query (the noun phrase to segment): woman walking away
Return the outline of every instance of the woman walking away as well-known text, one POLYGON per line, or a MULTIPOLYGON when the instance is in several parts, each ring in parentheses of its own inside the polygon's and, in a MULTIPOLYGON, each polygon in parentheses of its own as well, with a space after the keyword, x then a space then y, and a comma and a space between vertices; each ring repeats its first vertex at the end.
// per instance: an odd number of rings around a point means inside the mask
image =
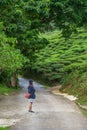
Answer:
POLYGON ((32 106, 35 99, 36 98, 35 93, 35 89, 33 85, 33 80, 31 79, 29 80, 28 93, 30 94, 29 103, 29 108, 28 112, 35 112, 33 111, 32 110, 32 106))

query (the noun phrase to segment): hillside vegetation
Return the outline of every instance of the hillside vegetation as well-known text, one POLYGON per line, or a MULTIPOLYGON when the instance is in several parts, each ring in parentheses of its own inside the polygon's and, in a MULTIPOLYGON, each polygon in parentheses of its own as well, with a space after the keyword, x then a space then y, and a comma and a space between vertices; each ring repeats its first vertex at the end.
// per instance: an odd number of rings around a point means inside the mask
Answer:
POLYGON ((87 30, 86 32, 83 28, 77 30, 79 31, 75 34, 73 33, 70 38, 66 39, 63 37, 62 36, 60 31, 49 32, 44 34, 39 35, 42 37, 48 38, 47 39, 50 43, 43 49, 38 53, 36 53, 36 61, 33 66, 33 69, 35 69, 40 73, 42 73, 46 80, 53 81, 62 83, 63 89, 65 92, 66 90, 70 93, 71 93, 75 94, 78 97, 82 96, 85 98, 87 91, 87 79, 86 81, 87 75, 87 30))

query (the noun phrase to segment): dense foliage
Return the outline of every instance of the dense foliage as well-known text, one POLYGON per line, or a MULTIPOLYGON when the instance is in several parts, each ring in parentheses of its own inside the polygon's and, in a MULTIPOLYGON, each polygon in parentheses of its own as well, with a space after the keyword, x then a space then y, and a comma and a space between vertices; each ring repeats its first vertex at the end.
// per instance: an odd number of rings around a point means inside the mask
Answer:
POLYGON ((47 7, 48 4, 44 0, 38 1, 40 0, 13 0, 5 0, 0 2, 1 3, 0 12, 0 21, 2 21, 4 25, 5 29, 4 30, 7 36, 16 38, 17 40, 16 44, 16 48, 19 48, 23 55, 27 56, 31 61, 33 58, 33 53, 37 50, 43 47, 44 47, 45 43, 43 45, 42 42, 44 42, 44 39, 42 39, 38 38, 38 35, 40 28, 44 28, 44 17, 47 17, 48 15, 49 9, 47 7))
POLYGON ((6 76, 16 72, 22 68, 24 70, 28 68, 30 68, 38 71, 45 75, 46 78, 50 80, 56 80, 56 79, 60 82, 64 75, 66 75, 70 73, 76 69, 80 72, 82 71, 86 71, 86 48, 87 50, 86 43, 86 33, 84 29, 79 29, 75 35, 71 32, 76 32, 77 27, 82 27, 80 26, 86 27, 87 19, 86 14, 87 16, 87 4, 86 0, 31 0, 0 0, 0 78, 2 78, 2 72, 6 73, 6 76), (59 30, 60 29, 62 31, 55 31, 51 33, 45 33, 43 37, 39 34, 43 33, 47 31, 53 31, 53 29, 59 30), (67 36, 67 41, 63 36, 67 36), (68 38, 71 33, 72 35, 70 38, 68 38), (28 62, 26 65, 24 63, 28 62))
MULTIPOLYGON (((2 79, 7 77, 8 77, 10 78, 14 72, 18 71, 17 70, 22 68, 24 64, 24 63, 28 62, 28 59, 23 56, 20 52, 20 50, 14 48, 16 41, 16 39, 15 38, 11 38, 10 36, 10 38, 6 36, 3 30, 4 27, 2 23, 0 23, 0 79, 2 79), (5 76, 5 74, 3 77, 3 73, 6 73, 6 77, 5 76)), ((5 80, 7 79, 4 79, 5 80)))
POLYGON ((85 0, 50 0, 50 19, 53 20, 56 25, 57 26, 61 29, 63 29, 63 35, 65 36, 69 36, 72 32, 73 31, 77 30, 76 29, 76 27, 86 26, 87 24, 87 16, 86 18, 87 12, 87 1, 85 0))
POLYGON ((80 72, 85 72, 87 69, 87 44, 86 46, 87 42, 86 36, 87 38, 87 32, 82 29, 78 29, 78 33, 76 34, 72 34, 72 36, 67 40, 63 37, 61 36, 61 32, 59 31, 55 31, 52 33, 48 33, 41 35, 49 40, 50 44, 43 49, 38 53, 36 53, 37 58, 35 63, 33 67, 38 70, 38 71, 43 73, 49 80, 55 80, 55 79, 60 81, 63 77, 63 76, 72 72, 76 70, 78 70, 80 72))
POLYGON ((62 85, 62 91, 67 92, 74 95, 79 98, 79 102, 85 104, 87 101, 86 102, 87 96, 87 58, 87 31, 82 28, 79 28, 77 34, 75 34, 73 33, 70 38, 66 40, 61 34, 61 32, 57 30, 53 32, 49 32, 44 34, 39 35, 46 38, 47 38, 50 43, 49 45, 48 45, 38 53, 36 53, 36 61, 33 65, 34 72, 36 70, 38 74, 37 75, 41 74, 40 78, 45 79, 45 81, 52 83, 56 83, 60 82, 62 85), (41 77, 42 75, 43 77, 43 78, 41 77))
MULTIPOLYGON (((49 43, 45 39, 40 39, 38 36, 40 25, 43 29, 44 25, 42 21, 42 20, 45 14, 45 10, 47 14, 48 11, 46 2, 42 0, 42 4, 41 1, 29 0, 31 1, 25 0, 4 0, 2 1, 0 0, 0 24, 0 47, 0 72, 1 76, 0 78, 1 80, 3 76, 2 73, 6 73, 7 77, 18 70, 22 68, 26 61, 30 61, 34 60, 34 52, 45 46, 45 45, 49 43), (43 8, 43 12, 42 10, 41 8, 43 8), (27 58, 23 57, 26 56, 27 58), (43 15, 43 17, 40 16, 43 15)), ((24 67, 25 68, 26 66, 30 67, 31 65, 32 64, 28 62, 24 67)), ((6 78, 5 75, 4 78, 6 78)))

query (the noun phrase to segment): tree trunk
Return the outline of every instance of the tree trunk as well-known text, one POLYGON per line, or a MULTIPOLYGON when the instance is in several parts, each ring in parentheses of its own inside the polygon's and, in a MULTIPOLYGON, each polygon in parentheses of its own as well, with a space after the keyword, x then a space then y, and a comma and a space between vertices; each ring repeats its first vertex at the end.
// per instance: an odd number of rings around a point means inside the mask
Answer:
POLYGON ((11 78, 11 85, 12 87, 16 87, 17 89, 17 82, 18 80, 17 75, 18 74, 14 73, 11 78))

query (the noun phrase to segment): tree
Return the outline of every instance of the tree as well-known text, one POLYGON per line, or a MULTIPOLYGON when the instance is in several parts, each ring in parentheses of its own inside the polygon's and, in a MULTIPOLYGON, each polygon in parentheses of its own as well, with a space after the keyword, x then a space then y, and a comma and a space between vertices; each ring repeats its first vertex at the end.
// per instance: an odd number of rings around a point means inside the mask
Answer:
POLYGON ((21 53, 29 58, 31 62, 34 58, 34 52, 37 51, 45 46, 45 45, 49 43, 44 39, 42 39, 38 37, 39 31, 43 30, 45 23, 44 25, 45 20, 48 16, 49 15, 49 11, 48 4, 50 2, 46 2, 46 0, 12 0, 3 0, 5 1, 0 1, 0 6, 1 4, 0 11, 0 21, 2 21, 4 25, 5 28, 4 29, 5 32, 8 37, 13 37, 17 39, 15 46, 18 49, 20 49, 21 53))
POLYGON ((76 27, 80 27, 86 25, 87 25, 87 1, 85 0, 61 0, 63 1, 59 0, 50 0, 50 18, 49 16, 50 21, 53 21, 59 29, 62 29, 63 31, 64 36, 66 36, 66 33, 68 37, 72 32, 72 31, 76 30, 76 27))
POLYGON ((20 50, 14 48, 14 43, 15 45, 16 40, 15 38, 11 38, 7 37, 3 31, 4 27, 2 23, 0 23, 0 73, 1 75, 4 71, 7 75, 7 79, 11 77, 16 71, 21 69, 23 66, 28 60, 28 59, 23 56, 20 51, 20 50))

